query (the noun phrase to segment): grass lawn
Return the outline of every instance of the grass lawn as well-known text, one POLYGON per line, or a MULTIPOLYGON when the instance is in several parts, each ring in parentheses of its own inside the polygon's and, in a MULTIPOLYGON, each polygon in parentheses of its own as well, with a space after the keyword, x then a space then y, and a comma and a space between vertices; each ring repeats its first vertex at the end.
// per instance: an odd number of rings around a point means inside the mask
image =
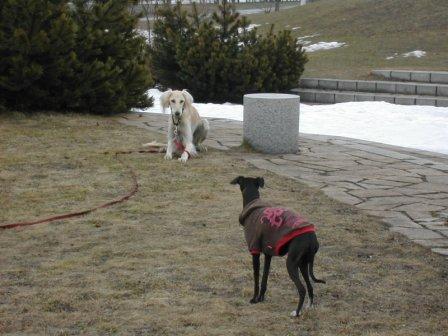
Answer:
MULTIPOLYGON (((43 224, 21 229, 0 230, 0 335, 108 335, 446 335, 448 303, 448 265, 446 259, 390 233, 379 221, 328 198, 318 191, 291 180, 249 167, 242 159, 242 150, 227 152, 212 150, 183 166, 177 161, 165 161, 162 154, 130 154, 125 159, 138 173, 141 191, 127 202, 72 220, 43 224), (298 302, 294 287, 287 275, 284 258, 274 258, 266 303, 250 305, 252 286, 251 258, 246 249, 242 230, 237 221, 242 204, 239 188, 228 184, 233 176, 240 175, 265 176, 266 188, 261 192, 264 197, 300 211, 317 225, 321 248, 316 257, 315 274, 328 281, 326 285, 315 284, 316 308, 306 311, 300 320, 288 317, 298 302)), ((138 149, 141 143, 164 138, 141 129, 123 126, 112 119, 77 115, 38 115, 30 117, 18 114, 0 116, 0 224, 66 212, 99 204, 125 193, 131 186, 130 173, 111 155, 101 154, 105 151, 138 149)))
POLYGON ((321 0, 310 4, 274 13, 249 15, 252 23, 261 24, 259 30, 265 33, 273 22, 277 29, 301 28, 293 31, 294 36, 300 37, 319 34, 313 37, 304 39, 316 43, 322 41, 329 42, 334 41, 348 43, 345 47, 324 51, 309 53, 309 59, 304 76, 363 79, 369 77, 369 72, 375 68, 397 69, 448 70, 448 0, 321 0), (395 53, 402 54, 416 50, 425 50, 428 56, 422 58, 408 57, 399 57, 389 60, 385 59, 395 53))

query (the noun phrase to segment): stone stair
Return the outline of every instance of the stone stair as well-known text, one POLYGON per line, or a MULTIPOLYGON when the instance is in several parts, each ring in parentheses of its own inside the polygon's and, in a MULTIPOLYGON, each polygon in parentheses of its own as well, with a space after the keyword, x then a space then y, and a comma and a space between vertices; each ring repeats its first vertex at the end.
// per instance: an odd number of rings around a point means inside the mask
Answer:
POLYGON ((448 72, 438 71, 420 71, 398 70, 372 70, 371 74, 382 77, 386 79, 409 81, 428 83, 435 83, 448 84, 448 72))
POLYGON ((336 79, 314 78, 304 78, 300 80, 299 87, 290 91, 301 96, 301 101, 305 102, 331 104, 344 102, 367 101, 385 101, 390 103, 406 105, 426 105, 444 107, 448 107, 448 72, 439 72, 380 70, 375 70, 371 73, 391 80, 388 81, 343 80, 336 79), (407 82, 393 80, 407 80, 414 80, 407 82))

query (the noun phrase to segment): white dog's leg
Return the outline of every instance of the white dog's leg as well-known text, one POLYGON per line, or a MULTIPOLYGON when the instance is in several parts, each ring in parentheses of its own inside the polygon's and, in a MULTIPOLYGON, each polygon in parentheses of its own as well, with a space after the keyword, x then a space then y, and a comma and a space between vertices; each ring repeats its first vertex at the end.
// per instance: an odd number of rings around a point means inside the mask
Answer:
POLYGON ((164 158, 167 160, 171 160, 172 159, 173 145, 173 144, 172 140, 168 140, 167 146, 166 153, 164 158))
POLYGON ((182 163, 184 163, 188 160, 189 156, 193 156, 197 155, 196 149, 192 141, 188 142, 187 142, 185 146, 185 150, 184 151, 179 159, 182 163))
POLYGON ((189 156, 196 156, 197 154, 195 145, 193 143, 193 135, 191 129, 191 124, 187 123, 184 130, 185 131, 185 135, 183 140, 184 142, 185 149, 181 156, 180 161, 184 163, 188 160, 189 156))
POLYGON ((187 162, 189 156, 187 152, 185 151, 184 151, 181 156, 178 160, 182 162, 182 163, 186 163, 186 160, 187 162))
POLYGON ((209 124, 207 119, 203 118, 200 122, 195 131, 193 135, 193 142, 198 150, 201 152, 203 152, 207 151, 207 147, 203 144, 203 142, 207 137, 209 129, 210 129, 209 124))
POLYGON ((173 143, 173 136, 172 127, 170 123, 169 127, 167 141, 167 147, 165 157, 166 160, 170 160, 172 159, 173 149, 174 144, 173 143))

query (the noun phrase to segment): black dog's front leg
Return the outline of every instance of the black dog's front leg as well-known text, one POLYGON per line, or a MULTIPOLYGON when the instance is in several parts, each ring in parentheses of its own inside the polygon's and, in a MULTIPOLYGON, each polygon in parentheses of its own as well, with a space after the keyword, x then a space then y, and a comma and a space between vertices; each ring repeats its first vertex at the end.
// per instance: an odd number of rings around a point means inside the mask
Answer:
POLYGON ((252 256, 253 265, 254 283, 254 293, 253 298, 249 302, 253 304, 258 302, 259 290, 259 280, 260 260, 260 256, 261 255, 257 254, 252 256))
POLYGON ((258 298, 258 302, 262 302, 264 301, 264 297, 267 289, 267 283, 269 274, 271 259, 272 258, 270 255, 266 255, 265 253, 265 257, 263 275, 261 285, 261 290, 258 298))

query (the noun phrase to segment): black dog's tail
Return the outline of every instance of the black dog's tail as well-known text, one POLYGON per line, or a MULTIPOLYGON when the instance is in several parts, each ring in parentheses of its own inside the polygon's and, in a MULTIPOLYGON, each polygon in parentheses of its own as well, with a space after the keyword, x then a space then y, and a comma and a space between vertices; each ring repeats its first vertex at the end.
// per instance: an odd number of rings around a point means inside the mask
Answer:
POLYGON ((309 273, 312 280, 316 283, 326 283, 326 281, 319 279, 317 279, 314 275, 313 271, 314 259, 314 253, 310 258, 308 265, 309 267, 309 273))

